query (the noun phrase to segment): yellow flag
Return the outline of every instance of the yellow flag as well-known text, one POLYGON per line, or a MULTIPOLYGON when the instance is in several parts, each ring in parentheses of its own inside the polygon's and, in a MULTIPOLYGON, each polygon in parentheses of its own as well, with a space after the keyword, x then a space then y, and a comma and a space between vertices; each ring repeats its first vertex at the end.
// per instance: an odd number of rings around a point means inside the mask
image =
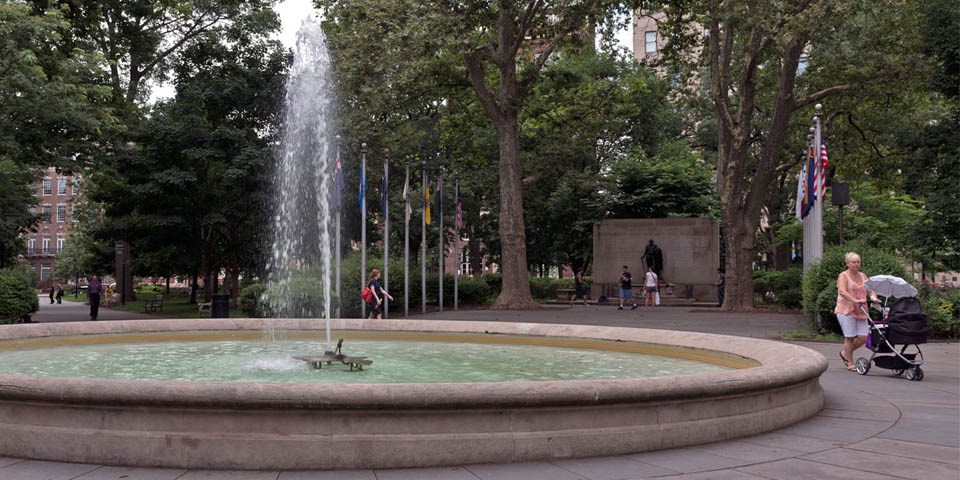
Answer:
POLYGON ((425 224, 431 224, 431 211, 430 207, 431 203, 430 198, 430 190, 428 185, 424 191, 425 213, 425 224))

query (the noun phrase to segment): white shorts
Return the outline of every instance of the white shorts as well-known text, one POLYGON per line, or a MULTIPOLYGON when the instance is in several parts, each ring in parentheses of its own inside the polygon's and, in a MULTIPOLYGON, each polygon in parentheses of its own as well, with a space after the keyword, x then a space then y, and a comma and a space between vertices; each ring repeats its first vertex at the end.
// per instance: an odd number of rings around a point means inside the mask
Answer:
POLYGON ((867 336, 869 333, 869 327, 866 319, 860 319, 847 315, 838 313, 837 315, 838 321, 841 327, 844 337, 867 336))

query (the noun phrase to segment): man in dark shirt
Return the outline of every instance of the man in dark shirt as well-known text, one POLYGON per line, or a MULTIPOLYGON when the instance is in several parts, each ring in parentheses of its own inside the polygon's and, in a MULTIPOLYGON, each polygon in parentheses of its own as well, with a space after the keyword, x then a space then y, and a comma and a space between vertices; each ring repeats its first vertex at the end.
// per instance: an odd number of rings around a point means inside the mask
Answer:
POLYGON ((87 295, 90 307, 90 319, 94 321, 97 320, 100 301, 103 293, 102 284, 97 276, 93 276, 88 284, 87 295))
POLYGON ((639 308, 633 297, 632 290, 632 275, 629 271, 628 266, 624 264, 623 271, 620 276, 620 282, 621 286, 620 291, 620 304, 618 308, 619 310, 623 309, 625 299, 629 299, 633 302, 632 309, 639 308))

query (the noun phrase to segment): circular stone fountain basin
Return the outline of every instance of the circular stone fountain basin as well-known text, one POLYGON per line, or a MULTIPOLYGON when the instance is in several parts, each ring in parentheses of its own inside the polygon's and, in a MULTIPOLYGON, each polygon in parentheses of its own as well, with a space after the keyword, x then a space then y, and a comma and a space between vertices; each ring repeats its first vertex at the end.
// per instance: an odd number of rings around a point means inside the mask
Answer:
MULTIPOLYGON (((127 380, 0 374, 0 455, 72 462, 161 467, 266 470, 386 468, 522 461, 621 454, 718 441, 778 429, 816 414, 824 404, 818 376, 826 369, 826 359, 810 349, 771 341, 688 332, 606 327, 485 322, 333 319, 331 327, 344 333, 347 354, 351 335, 409 336, 415 332, 480 335, 502 342, 506 338, 527 338, 538 343, 565 345, 618 345, 666 356, 688 358, 739 368, 725 371, 674 376, 619 379, 446 383, 344 384, 127 380)), ((204 319, 37 324, 0 327, 0 340, 5 348, 51 343, 97 341, 95 336, 163 332, 318 330, 317 319, 204 319)))

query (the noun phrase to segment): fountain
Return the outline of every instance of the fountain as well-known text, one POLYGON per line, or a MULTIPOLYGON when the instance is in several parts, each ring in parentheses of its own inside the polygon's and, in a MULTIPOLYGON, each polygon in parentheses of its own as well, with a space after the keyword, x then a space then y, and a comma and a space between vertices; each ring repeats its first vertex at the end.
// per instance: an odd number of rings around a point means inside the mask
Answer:
MULTIPOLYGON (((160 341, 165 337, 258 335, 266 329, 317 335, 317 317, 326 319, 327 350, 331 351, 331 330, 348 338, 371 335, 390 341, 428 335, 449 342, 510 343, 616 350, 626 349, 734 366, 724 371, 671 376, 542 380, 331 384, 301 382, 148 380, 70 377, 8 373, 0 368, 0 455, 67 462, 179 468, 273 470, 387 468, 526 461, 619 454, 705 443, 770 431, 810 417, 822 408, 824 399, 818 376, 826 369, 826 359, 809 349, 771 341, 689 332, 589 326, 455 321, 336 319, 330 316, 329 165, 331 143, 324 114, 331 108, 327 98, 299 113, 287 112, 287 133, 280 172, 283 193, 307 195, 283 200, 273 226, 278 232, 270 268, 277 319, 193 319, 0 325, 0 353, 25 348, 49 348, 52 357, 62 345, 160 341), (318 271, 323 304, 297 301, 302 273, 318 271), (295 161, 301 151, 314 152, 307 164, 295 161)), ((323 51, 313 49, 323 37, 318 26, 308 24, 301 35, 287 99, 296 104, 318 94, 305 78, 326 82, 323 51)), ((316 376, 333 373, 299 365, 316 376)), ((349 373, 354 378, 371 373, 375 368, 349 373)))

